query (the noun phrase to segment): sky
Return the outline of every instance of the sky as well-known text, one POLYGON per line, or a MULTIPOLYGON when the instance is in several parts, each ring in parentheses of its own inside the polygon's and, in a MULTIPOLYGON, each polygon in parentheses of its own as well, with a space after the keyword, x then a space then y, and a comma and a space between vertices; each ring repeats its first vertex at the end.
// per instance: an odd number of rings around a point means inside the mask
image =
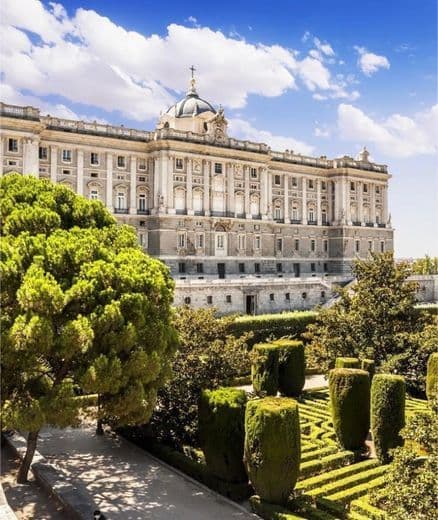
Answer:
POLYGON ((195 65, 198 93, 216 106, 223 105, 232 137, 264 142, 279 152, 286 149, 304 154, 333 157, 354 156, 366 145, 374 162, 387 165, 392 175, 389 192, 389 207, 395 232, 396 257, 438 256, 438 183, 437 160, 438 124, 437 86, 437 9, 435 0, 317 0, 227 1, 216 2, 137 0, 124 2, 71 0, 60 3, 31 0, 1 0, 0 5, 0 99, 7 103, 32 105, 53 116, 100 121, 141 129, 153 130, 160 113, 185 94, 190 76, 189 66, 195 65))

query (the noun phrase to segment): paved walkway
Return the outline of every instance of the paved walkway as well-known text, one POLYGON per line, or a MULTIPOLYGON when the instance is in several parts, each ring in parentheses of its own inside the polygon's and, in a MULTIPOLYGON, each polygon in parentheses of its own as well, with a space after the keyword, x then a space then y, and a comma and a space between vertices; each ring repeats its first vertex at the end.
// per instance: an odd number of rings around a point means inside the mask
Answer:
MULTIPOLYGON (((328 381, 324 375, 319 374, 315 375, 310 375, 306 376, 306 379, 304 389, 309 390, 315 388, 328 387, 328 381)), ((248 392, 253 392, 253 388, 252 385, 243 385, 238 387, 248 392)))
POLYGON ((174 471, 131 443, 115 435, 95 436, 94 427, 85 426, 79 429, 49 429, 43 432, 38 443, 38 450, 47 460, 64 470, 72 480, 79 481, 84 485, 102 511, 109 519, 140 520, 146 519, 157 520, 246 520, 258 518, 178 473, 174 471))

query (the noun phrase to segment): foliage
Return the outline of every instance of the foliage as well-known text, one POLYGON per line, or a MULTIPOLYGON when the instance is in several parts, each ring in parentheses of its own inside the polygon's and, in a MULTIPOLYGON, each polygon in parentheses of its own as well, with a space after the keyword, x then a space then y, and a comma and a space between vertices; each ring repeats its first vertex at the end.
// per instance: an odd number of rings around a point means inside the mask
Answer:
POLYGON ((425 275, 434 275, 438 274, 438 257, 430 257, 427 255, 423 258, 417 259, 413 261, 412 266, 412 270, 414 274, 425 275))
POLYGON ((438 397, 438 353, 434 351, 430 356, 428 360, 427 368, 427 372, 426 393, 428 399, 431 400, 438 397))
POLYGON ((338 368, 330 371, 329 376, 329 382, 330 404, 332 416, 333 426, 340 444, 345 450, 358 450, 362 449, 369 430, 370 422, 370 385, 368 372, 358 369, 338 368))
POLYGON ((130 424, 148 421, 155 405, 157 389, 169 372, 169 360, 176 340, 170 321, 170 306, 173 296, 173 283, 164 264, 147 256, 139 249, 134 229, 118 225, 101 203, 77 196, 68 188, 35 178, 15 174, 3 177, 0 182, 0 203, 2 231, 1 252, 2 398, 2 419, 5 426, 36 433, 45 423, 62 427, 76 424, 81 400, 76 398, 77 392, 100 393, 100 417, 106 417, 116 424, 130 424))
POLYGON ((285 504, 290 496, 298 477, 301 453, 300 431, 298 405, 295 400, 288 398, 267 397, 248 402, 245 417, 245 446, 244 455, 248 476, 256 492, 262 499, 272 503, 285 504))
POLYGON ((244 418, 247 399, 246 392, 235 388, 221 388, 214 390, 204 390, 201 394, 199 406, 199 434, 200 444, 205 456, 206 462, 213 474, 224 480, 232 482, 241 482, 247 480, 245 469, 243 463, 244 427, 244 418))
POLYGON ((279 357, 278 378, 279 390, 281 394, 290 397, 298 397, 301 393, 304 387, 305 381, 305 356, 303 343, 300 341, 283 339, 275 342, 279 349, 279 357))
POLYGON ((358 358, 348 357, 337 357, 335 361, 335 368, 361 368, 361 364, 358 358))
POLYGON ((411 368, 417 373, 419 366, 410 368, 406 353, 408 349, 411 353, 414 348, 423 348, 421 342, 424 326, 432 322, 433 317, 429 314, 419 312, 415 307, 416 284, 406 280, 411 272, 408 263, 395 263, 390 252, 381 254, 373 254, 369 260, 356 260, 353 269, 357 280, 350 288, 340 289, 340 297, 331 308, 321 310, 315 324, 309 326, 306 336, 310 343, 307 348, 308 354, 312 361, 324 369, 332 367, 336 358, 343 356, 374 359, 377 369, 396 358, 400 359, 399 366, 401 374, 406 376, 410 384, 409 372, 411 368))
POLYGON ((370 380, 371 382, 373 378, 375 373, 375 364, 374 360, 368 359, 362 359, 361 362, 361 369, 367 371, 369 374, 370 380))
POLYGON ((234 318, 230 317, 216 319, 214 309, 192 309, 188 307, 181 307, 175 315, 175 326, 179 335, 179 348, 174 358, 172 367, 173 377, 158 393, 157 407, 152 418, 153 433, 160 440, 179 448, 186 444, 198 446, 198 402, 203 389, 214 389, 225 384, 231 379, 246 372, 250 363, 248 355, 246 342, 250 334, 245 334, 238 339, 229 334, 229 324, 234 318))
POLYGON ((294 311, 278 314, 266 314, 255 316, 240 316, 231 321, 229 327, 229 331, 237 337, 248 332, 252 332, 254 337, 247 343, 251 346, 257 343, 265 342, 272 339, 275 340, 287 336, 300 338, 302 333, 304 333, 308 325, 315 322, 317 313, 312 311, 294 311))
POLYGON ((438 517, 438 402, 436 400, 430 403, 430 412, 421 412, 409 418, 406 426, 401 432, 405 445, 394 450, 393 459, 385 478, 386 484, 381 493, 377 492, 371 498, 372 503, 384 508, 390 520, 430 520, 438 517), (417 453, 413 448, 419 443, 421 447, 421 454, 417 453))
POLYGON ((280 349, 276 344, 270 343, 261 343, 255 345, 251 353, 251 377, 254 390, 257 394, 276 395, 278 391, 279 363, 279 357, 280 349))
POLYGON ((403 377, 389 374, 377 374, 373 379, 371 387, 371 427, 377 458, 384 464, 388 463, 390 459, 389 450, 401 445, 402 440, 399 433, 405 424, 405 403, 406 385, 403 377))

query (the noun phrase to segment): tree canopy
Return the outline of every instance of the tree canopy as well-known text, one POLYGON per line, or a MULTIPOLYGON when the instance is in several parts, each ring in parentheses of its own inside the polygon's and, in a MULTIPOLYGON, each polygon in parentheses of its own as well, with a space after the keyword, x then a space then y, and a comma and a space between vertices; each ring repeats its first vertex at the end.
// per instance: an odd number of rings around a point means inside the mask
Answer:
MULTIPOLYGON (((77 424, 81 401, 78 397, 86 393, 99 394, 99 414, 115 425, 147 423, 155 406, 157 391, 169 375, 171 359, 176 345, 176 333, 173 327, 170 307, 173 297, 173 283, 164 264, 147 256, 139 247, 134 229, 128 226, 119 226, 100 202, 87 200, 73 193, 69 188, 32 177, 12 174, 0 179, 1 273, 2 384, 2 423, 10 428, 24 429, 32 434, 35 442, 39 429, 48 424, 63 427, 77 424)), ((19 477, 24 480, 28 471, 24 468, 19 477)))

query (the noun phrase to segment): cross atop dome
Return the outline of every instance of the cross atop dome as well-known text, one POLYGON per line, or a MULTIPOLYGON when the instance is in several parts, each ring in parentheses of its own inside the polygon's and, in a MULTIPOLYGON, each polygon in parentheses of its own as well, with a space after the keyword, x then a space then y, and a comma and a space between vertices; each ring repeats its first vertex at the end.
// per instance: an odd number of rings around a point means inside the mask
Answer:
POLYGON ((191 77, 189 90, 187 92, 187 96, 193 95, 191 96, 197 96, 197 93, 195 85, 196 81, 194 75, 195 70, 196 72, 196 68, 192 65, 189 69, 191 72, 191 77))

